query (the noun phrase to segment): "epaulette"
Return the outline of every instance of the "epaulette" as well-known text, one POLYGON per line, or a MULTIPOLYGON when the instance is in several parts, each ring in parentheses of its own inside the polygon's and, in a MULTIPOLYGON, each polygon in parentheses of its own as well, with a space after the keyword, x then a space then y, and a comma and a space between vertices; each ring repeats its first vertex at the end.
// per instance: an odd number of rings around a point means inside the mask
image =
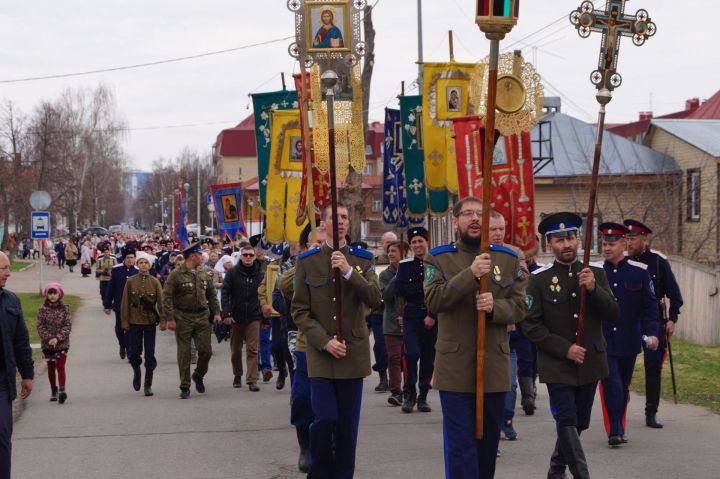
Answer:
POLYGON ((400 261, 400 263, 407 263, 412 262, 414 261, 414 257, 410 257, 412 258, 407 258, 400 261))
POLYGON ((667 260, 668 259, 666 255, 663 253, 659 251, 650 249, 650 251, 655 254, 659 256, 663 259, 667 260))
POLYGON ((602 262, 590 262, 589 265, 597 268, 602 269, 604 268, 604 263, 602 262))
POLYGON ((501 245, 489 244, 490 251, 498 252, 502 252, 508 254, 517 258, 518 256, 517 252, 508 247, 501 245))
POLYGON ((435 256, 446 253, 452 253, 457 252, 457 246, 454 244, 447 244, 449 245, 445 245, 439 246, 430 250, 430 253, 434 256, 435 256))
POLYGON ((532 274, 535 275, 539 274, 553 267, 554 263, 550 263, 548 264, 543 266, 533 271, 532 274))
POLYGON ((301 260, 305 258, 313 255, 319 252, 321 248, 314 248, 309 250, 308 250, 298 255, 298 260, 301 260))
POLYGON ((647 264, 629 259, 626 261, 631 265, 640 268, 644 270, 647 270, 648 266, 647 264))
POLYGON ((359 248, 350 248, 349 253, 354 256, 362 258, 368 260, 372 260, 374 259, 374 255, 370 252, 366 250, 359 248))
POLYGON ((113 269, 121 266, 124 266, 124 263, 122 262, 121 262, 117 263, 117 264, 113 266, 113 269))

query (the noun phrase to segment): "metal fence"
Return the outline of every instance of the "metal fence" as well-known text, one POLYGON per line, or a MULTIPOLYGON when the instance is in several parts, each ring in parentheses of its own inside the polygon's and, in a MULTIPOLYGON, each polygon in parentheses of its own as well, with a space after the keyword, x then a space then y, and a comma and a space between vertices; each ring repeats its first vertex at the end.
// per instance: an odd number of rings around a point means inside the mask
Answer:
POLYGON ((680 287, 684 302, 676 328, 676 335, 682 338, 697 344, 714 345, 720 344, 720 295, 718 291, 720 284, 720 269, 699 264, 681 257, 671 256, 669 260, 680 287))

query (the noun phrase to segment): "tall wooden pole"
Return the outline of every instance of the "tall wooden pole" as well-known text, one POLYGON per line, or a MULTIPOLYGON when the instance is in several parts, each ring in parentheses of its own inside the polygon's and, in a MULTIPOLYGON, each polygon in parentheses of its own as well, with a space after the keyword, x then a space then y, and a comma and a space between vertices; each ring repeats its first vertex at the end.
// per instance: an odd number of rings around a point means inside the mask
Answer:
MULTIPOLYGON (((334 120, 334 92, 333 88, 337 82, 337 74, 332 71, 326 71, 322 76, 323 87, 327 87, 326 97, 327 103, 328 132, 329 152, 329 163, 331 202, 332 225, 333 245, 332 244, 333 251, 339 251, 340 247, 340 241, 338 229, 338 201, 336 171, 335 129, 334 120)), ((334 268, 333 271, 335 314, 336 337, 337 341, 343 342, 342 325, 342 299, 341 276, 339 268, 334 268)))
POLYGON ((304 143, 305 174, 307 179, 306 186, 306 216, 310 224, 312 243, 317 242, 317 233, 315 213, 314 182, 313 177, 312 158, 311 135, 308 123, 310 114, 310 92, 308 91, 307 72, 304 62, 300 60, 301 82, 300 94, 303 107, 301 113, 307 116, 301 120, 302 128, 302 134, 305 140, 304 143))

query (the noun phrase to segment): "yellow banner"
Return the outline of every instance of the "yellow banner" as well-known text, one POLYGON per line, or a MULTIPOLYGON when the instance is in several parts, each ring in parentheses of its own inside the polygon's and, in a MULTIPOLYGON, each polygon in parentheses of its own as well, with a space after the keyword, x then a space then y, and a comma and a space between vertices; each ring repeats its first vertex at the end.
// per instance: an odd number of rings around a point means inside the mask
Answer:
POLYGON ((285 240, 291 243, 298 243, 300 235, 307 221, 298 226, 295 220, 295 214, 300 195, 303 165, 300 119, 300 110, 277 110, 272 112, 271 129, 271 145, 270 162, 267 182, 266 205, 266 240, 271 243, 278 243, 285 240))
POLYGON ((433 191, 447 190, 454 195, 458 190, 458 180, 454 140, 452 136, 452 119, 475 114, 475 106, 470 102, 474 95, 473 88, 484 75, 485 65, 479 64, 448 62, 446 63, 424 63, 423 88, 423 122, 425 161, 425 178, 427 188, 433 191))

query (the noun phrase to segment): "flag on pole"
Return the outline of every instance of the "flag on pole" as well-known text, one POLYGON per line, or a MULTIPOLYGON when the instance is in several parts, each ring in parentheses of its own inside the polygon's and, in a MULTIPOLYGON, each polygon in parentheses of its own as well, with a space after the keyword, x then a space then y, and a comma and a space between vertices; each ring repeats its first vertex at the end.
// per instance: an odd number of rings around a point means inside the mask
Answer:
POLYGON ((186 226, 186 214, 182 188, 181 184, 178 188, 177 213, 176 218, 176 222, 174 226, 174 239, 181 244, 181 248, 184 249, 188 246, 188 232, 186 226))
POLYGON ((218 226, 218 231, 221 238, 226 237, 234 241, 238 235, 243 235, 247 236, 242 210, 243 198, 242 183, 233 183, 231 184, 211 185, 211 194, 215 207, 215 213, 218 226))

